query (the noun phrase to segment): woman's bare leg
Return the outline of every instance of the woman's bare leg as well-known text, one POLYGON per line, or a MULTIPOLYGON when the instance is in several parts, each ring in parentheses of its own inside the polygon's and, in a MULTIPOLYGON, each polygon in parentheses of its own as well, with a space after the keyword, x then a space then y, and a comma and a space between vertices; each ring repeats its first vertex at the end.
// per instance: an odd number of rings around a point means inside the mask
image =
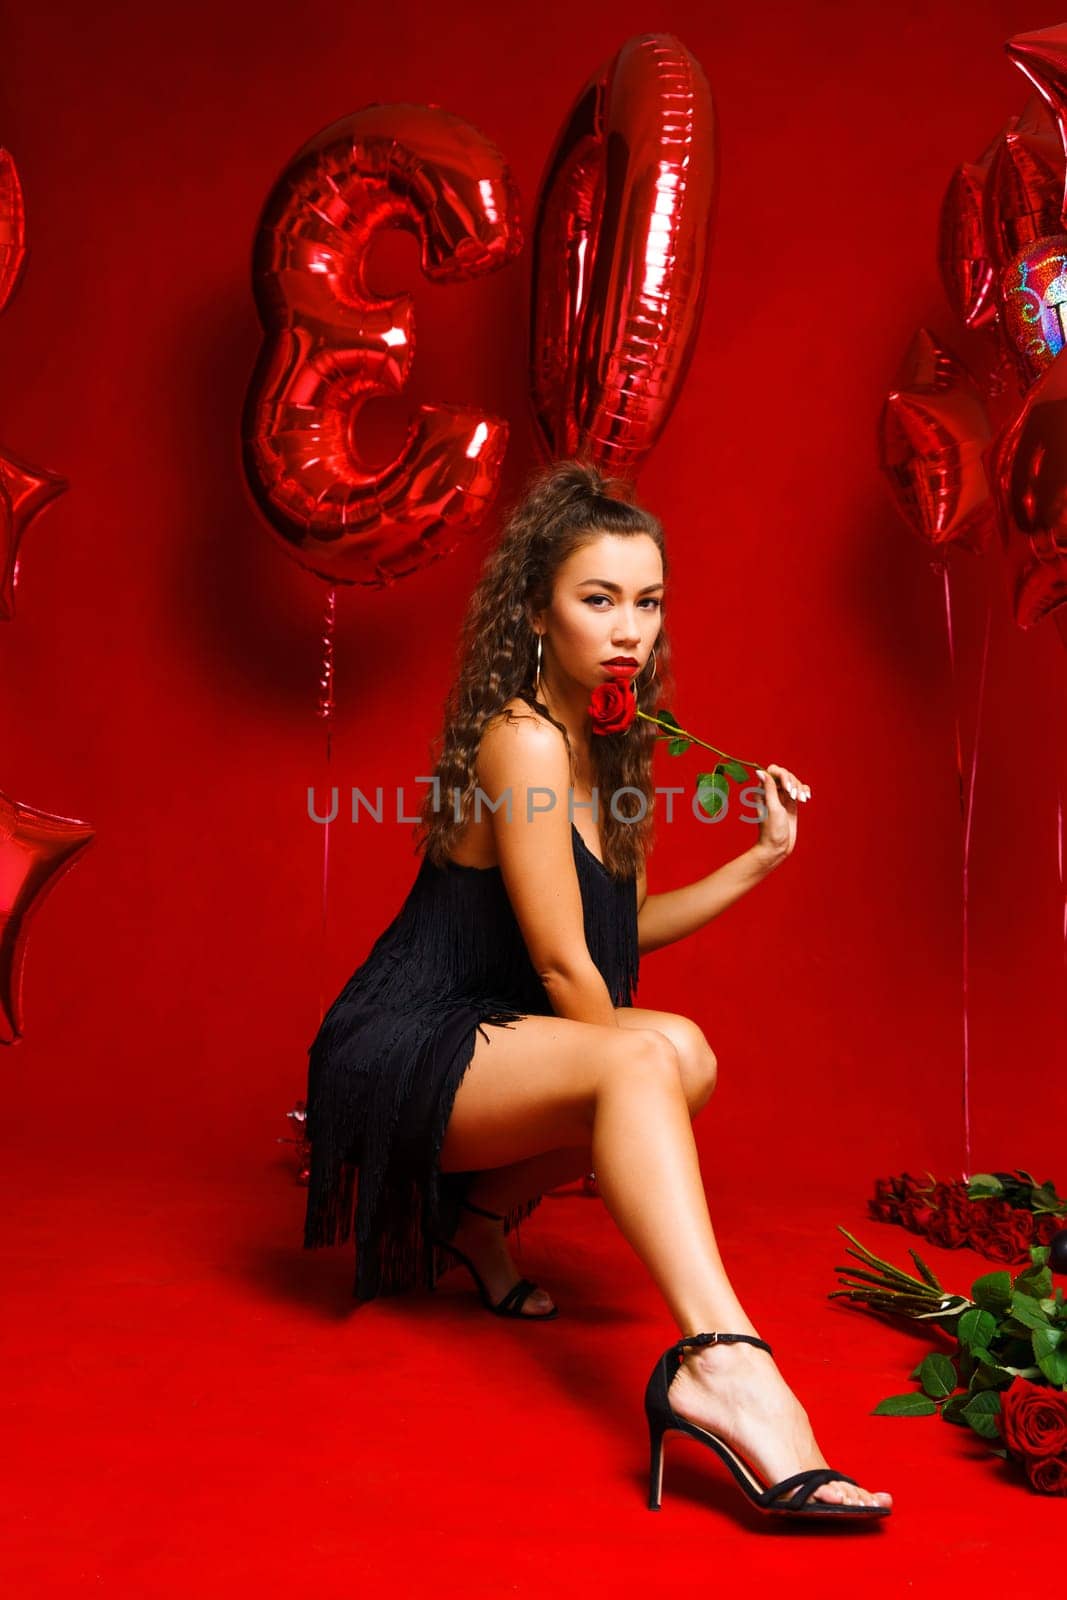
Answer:
MULTIPOLYGON (((592 1171, 592 1153, 589 1143, 582 1146, 555 1150, 514 1163, 480 1172, 470 1191, 470 1197, 485 1207, 502 1211, 592 1171)), ((662 1032, 673 1043, 678 1054, 681 1080, 691 1119, 703 1109, 714 1090, 717 1077, 717 1059, 698 1025, 680 1014, 635 1007, 617 1007, 619 1026, 662 1032)))
MULTIPOLYGON (((591 1146, 588 1142, 581 1146, 560 1148, 502 1166, 479 1171, 467 1191, 467 1198, 479 1206, 502 1213, 594 1170, 591 1146)), ((665 1034, 678 1052, 680 1075, 690 1117, 694 1119, 713 1093, 717 1075, 717 1060, 701 1030, 691 1020, 678 1014, 636 1007, 618 1007, 619 1026, 646 1029, 653 1028, 665 1034)), ((500 1299, 521 1277, 510 1254, 502 1224, 464 1210, 453 1239, 476 1264, 495 1300, 500 1299)), ((529 1294, 522 1308, 527 1315, 550 1311, 554 1302, 541 1287, 529 1294)))
MULTIPOLYGON (((442 1170, 470 1171, 502 1165, 589 1139, 600 1191, 609 1212, 650 1272, 683 1334, 707 1330, 757 1333, 730 1283, 713 1234, 675 1048, 663 1034, 651 1029, 605 1028, 558 1018, 530 1016, 476 1038, 473 1060, 458 1089, 441 1154, 442 1170)), ((687 1355, 671 1392, 678 1412, 723 1433, 771 1482, 808 1467, 828 1465, 815 1443, 806 1414, 767 1353, 745 1344, 714 1347, 687 1355)), ((815 1499, 892 1502, 835 1479, 815 1492, 815 1499)))

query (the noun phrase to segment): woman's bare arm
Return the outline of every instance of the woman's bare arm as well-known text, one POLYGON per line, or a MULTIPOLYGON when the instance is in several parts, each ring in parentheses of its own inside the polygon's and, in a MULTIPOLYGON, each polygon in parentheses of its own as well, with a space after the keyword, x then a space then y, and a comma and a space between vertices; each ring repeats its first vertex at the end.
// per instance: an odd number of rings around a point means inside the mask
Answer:
POLYGON ((701 879, 671 891, 645 896, 638 913, 638 935, 639 951, 642 956, 691 934, 719 915, 773 871, 778 860, 756 845, 701 879))
POLYGON ((618 1026, 618 1018, 606 984, 589 951, 585 937, 583 907, 575 862, 568 802, 571 777, 567 750, 560 732, 542 719, 523 718, 491 724, 482 735, 477 764, 478 783, 496 808, 491 813, 491 825, 502 878, 533 965, 542 981, 555 1015, 608 1026, 618 1026))

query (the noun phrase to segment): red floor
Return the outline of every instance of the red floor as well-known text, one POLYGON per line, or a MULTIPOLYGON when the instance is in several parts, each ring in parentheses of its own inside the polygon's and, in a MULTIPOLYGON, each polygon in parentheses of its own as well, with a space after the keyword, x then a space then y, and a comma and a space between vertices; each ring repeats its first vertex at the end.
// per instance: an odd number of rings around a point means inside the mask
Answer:
MULTIPOLYGON (((825 1299, 845 1258, 838 1221, 889 1258, 908 1265, 904 1232, 868 1221, 858 1195, 780 1215, 732 1192, 710 1196, 723 1253, 743 1301, 808 1410, 828 1459, 870 1487, 895 1493, 895 1515, 865 1528, 808 1528, 750 1510, 722 1467, 679 1436, 668 1440, 662 1512, 646 1509, 646 1432, 640 1397, 654 1358, 676 1336, 657 1296, 600 1202, 573 1193, 549 1198, 522 1230, 521 1267, 551 1289, 562 1315, 546 1325, 513 1325, 482 1311, 463 1272, 449 1272, 437 1292, 353 1306, 350 1248, 304 1253, 299 1246, 304 1197, 281 1153, 234 1175, 116 1175, 86 1153, 84 1170, 43 1171, 37 1152, 4 1160, 4 1394, 3 1589, 9 1595, 224 1596, 741 1594, 940 1595, 963 1582, 1026 1580, 1054 1569, 1065 1507, 1018 1486, 972 1437, 937 1420, 871 1417, 879 1398, 909 1387, 906 1375, 926 1346, 921 1337, 825 1299)), ((968 1286, 978 1258, 928 1248, 951 1286, 968 1286)))

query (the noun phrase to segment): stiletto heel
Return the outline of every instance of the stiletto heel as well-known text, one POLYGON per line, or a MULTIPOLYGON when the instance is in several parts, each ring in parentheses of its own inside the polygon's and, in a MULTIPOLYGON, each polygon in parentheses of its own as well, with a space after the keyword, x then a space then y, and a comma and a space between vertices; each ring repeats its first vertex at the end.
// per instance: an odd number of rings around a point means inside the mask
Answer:
MULTIPOLYGON (((473 1262, 453 1244, 443 1239, 434 1239, 434 1243, 452 1254, 467 1268, 475 1282, 481 1301, 489 1311, 498 1316, 521 1319, 526 1321, 551 1320, 558 1316, 558 1307, 554 1306, 549 1311, 535 1312, 525 1312, 522 1308, 529 1295, 539 1287, 529 1278, 522 1278, 497 1302, 493 1302, 482 1278, 473 1262)), ((464 1199, 460 1202, 463 1208, 498 1221, 504 1220, 504 1214, 495 1212, 464 1199)))
POLYGON ((768 1487, 732 1447, 717 1435, 676 1414, 669 1401, 668 1391, 686 1350, 714 1344, 747 1342, 774 1354, 769 1343, 751 1335, 713 1332, 695 1334, 679 1340, 659 1357, 646 1386, 645 1407, 650 1439, 649 1510, 661 1508, 664 1441, 667 1432, 684 1433, 710 1448, 723 1460, 746 1497, 762 1511, 795 1516, 844 1516, 867 1519, 891 1515, 891 1507, 872 1505, 843 1505, 810 1499, 816 1489, 833 1479, 854 1484, 858 1481, 830 1467, 806 1469, 768 1487))
POLYGON ((651 1438, 651 1453, 649 1499, 649 1509, 660 1510, 662 1489, 663 1457, 663 1431, 658 1431, 650 1422, 651 1438))

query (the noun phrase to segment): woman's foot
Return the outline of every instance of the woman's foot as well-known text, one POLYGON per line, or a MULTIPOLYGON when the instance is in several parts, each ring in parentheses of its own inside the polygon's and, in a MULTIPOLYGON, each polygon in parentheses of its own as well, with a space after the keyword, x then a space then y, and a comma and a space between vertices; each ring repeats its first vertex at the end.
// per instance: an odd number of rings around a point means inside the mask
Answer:
MULTIPOLYGON (((502 1222, 463 1209, 460 1215, 460 1223, 449 1241, 471 1259, 484 1281, 489 1295, 494 1304, 498 1303, 522 1276, 516 1268, 505 1241, 502 1222)), ((539 1287, 527 1294, 521 1306, 522 1315, 538 1315, 553 1310, 553 1302, 546 1292, 539 1287)))
MULTIPOLYGON (((806 1411, 783 1379, 771 1355, 756 1346, 740 1343, 710 1346, 687 1352, 669 1388, 669 1402, 678 1415, 717 1434, 759 1473, 768 1487, 801 1470, 830 1466, 816 1444, 806 1411)), ((831 1503, 892 1506, 892 1495, 886 1492, 872 1493, 844 1480, 829 1480, 809 1497, 831 1503)))

